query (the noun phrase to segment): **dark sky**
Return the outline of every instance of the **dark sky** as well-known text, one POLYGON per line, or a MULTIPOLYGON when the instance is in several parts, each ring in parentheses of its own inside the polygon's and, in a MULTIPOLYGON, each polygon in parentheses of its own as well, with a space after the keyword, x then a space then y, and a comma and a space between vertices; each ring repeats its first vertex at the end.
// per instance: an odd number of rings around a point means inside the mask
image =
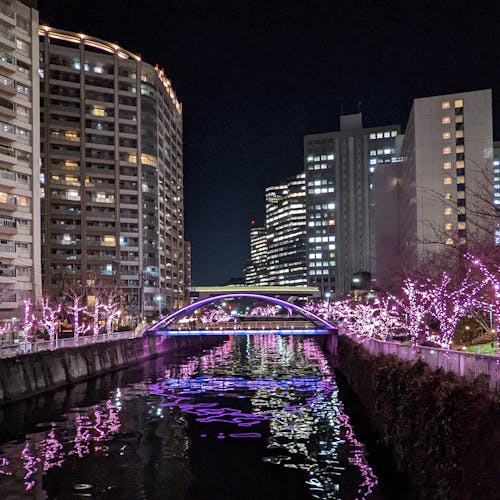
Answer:
POLYGON ((264 1, 228 0, 39 0, 40 18, 49 25, 103 38, 141 55, 147 62, 165 67, 184 108, 184 145, 186 238, 192 242, 193 284, 223 284, 232 276, 240 276, 249 250, 249 221, 255 218, 260 225, 264 220, 264 187, 287 179, 302 170, 302 139, 304 134, 338 130, 340 109, 355 113, 361 100, 365 126, 401 123, 404 127, 413 98, 483 88, 493 88, 495 125, 500 114, 500 5, 497 1, 383 0, 330 0, 318 1, 270 0, 264 1))

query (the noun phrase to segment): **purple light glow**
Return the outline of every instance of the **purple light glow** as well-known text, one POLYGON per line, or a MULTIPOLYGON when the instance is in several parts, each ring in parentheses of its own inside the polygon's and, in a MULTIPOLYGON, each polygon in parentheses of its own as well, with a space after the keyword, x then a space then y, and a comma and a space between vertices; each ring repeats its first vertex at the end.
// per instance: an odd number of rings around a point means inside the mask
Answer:
POLYGON ((244 293, 233 293, 207 298, 184 307, 167 316, 157 323, 151 328, 146 331, 151 332, 159 330, 160 326, 165 327, 174 322, 181 317, 199 308, 216 301, 237 298, 249 298, 267 301, 272 303, 292 310, 312 321, 316 321, 328 329, 334 329, 335 326, 314 313, 289 302, 273 297, 258 294, 244 293))

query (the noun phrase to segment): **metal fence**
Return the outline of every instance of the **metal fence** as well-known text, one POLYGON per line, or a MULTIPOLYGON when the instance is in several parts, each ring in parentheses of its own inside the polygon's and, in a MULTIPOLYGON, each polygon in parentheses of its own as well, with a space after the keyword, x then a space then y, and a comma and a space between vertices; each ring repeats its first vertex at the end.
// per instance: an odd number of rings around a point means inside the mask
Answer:
POLYGON ((358 339, 371 353, 375 354, 394 355, 403 360, 414 361, 420 359, 429 365, 432 369, 442 368, 443 370, 453 372, 461 376, 472 378, 476 377, 480 375, 485 375, 489 377, 489 384, 491 388, 500 389, 500 356, 476 354, 430 347, 416 346, 394 342, 386 342, 371 338, 366 339, 358 339))
POLYGON ((41 340, 33 342, 22 342, 16 343, 12 341, 3 341, 0 345, 0 358, 14 357, 19 355, 63 348, 73 348, 91 344, 106 342, 122 339, 137 337, 142 332, 132 331, 125 332, 117 332, 110 334, 102 334, 95 336, 87 336, 75 337, 53 340, 41 340))

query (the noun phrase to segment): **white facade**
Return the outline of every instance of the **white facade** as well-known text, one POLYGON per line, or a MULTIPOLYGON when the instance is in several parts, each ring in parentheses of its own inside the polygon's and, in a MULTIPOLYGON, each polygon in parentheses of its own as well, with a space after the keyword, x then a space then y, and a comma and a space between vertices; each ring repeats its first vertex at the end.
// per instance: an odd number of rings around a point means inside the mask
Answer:
POLYGON ((119 289, 127 316, 152 318, 160 310, 169 311, 181 306, 185 300, 189 277, 184 236, 182 126, 182 108, 164 71, 142 61, 140 57, 112 43, 86 35, 64 31, 43 26, 40 30, 43 72, 42 87, 42 163, 43 185, 42 216, 44 289, 51 295, 61 294, 68 287, 98 287, 119 289))
POLYGON ((24 299, 30 298, 37 302, 41 296, 40 219, 40 196, 39 177, 40 173, 39 106, 39 84, 38 65, 39 55, 38 32, 38 12, 16 1, 9 3, 0 3, 0 318, 18 316, 24 299))
POLYGON ((443 245, 474 251, 474 247, 492 243, 494 218, 492 198, 492 169, 493 153, 492 130, 492 103, 491 90, 482 90, 415 99, 401 151, 402 159, 402 190, 408 199, 408 206, 401 208, 408 215, 401 220, 407 224, 409 232, 415 230, 413 241, 416 259, 423 259, 443 249, 443 245))

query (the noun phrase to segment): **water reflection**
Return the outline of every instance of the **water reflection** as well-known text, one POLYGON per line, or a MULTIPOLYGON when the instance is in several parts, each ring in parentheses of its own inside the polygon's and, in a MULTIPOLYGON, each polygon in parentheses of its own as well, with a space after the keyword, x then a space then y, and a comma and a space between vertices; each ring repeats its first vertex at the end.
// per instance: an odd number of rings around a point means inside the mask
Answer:
POLYGON ((21 441, 2 444, 0 456, 0 487, 14 498, 22 498, 36 492, 42 498, 110 497, 123 498, 320 498, 328 499, 369 498, 376 487, 377 479, 366 458, 364 447, 356 438, 339 397, 332 370, 314 338, 283 337, 270 334, 231 338, 216 348, 183 362, 170 364, 154 378, 115 389, 107 400, 85 408, 76 408, 39 428, 21 441))

